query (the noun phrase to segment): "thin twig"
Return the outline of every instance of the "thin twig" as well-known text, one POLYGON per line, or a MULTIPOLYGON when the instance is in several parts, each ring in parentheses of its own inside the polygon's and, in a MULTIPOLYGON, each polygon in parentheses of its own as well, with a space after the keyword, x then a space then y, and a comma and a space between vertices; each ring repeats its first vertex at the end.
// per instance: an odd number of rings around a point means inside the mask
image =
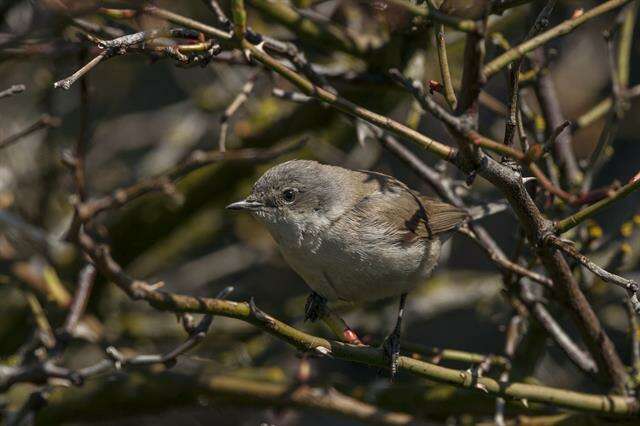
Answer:
MULTIPOLYGON (((534 52, 533 61, 541 70, 535 85, 536 94, 540 104, 546 125, 547 135, 551 136, 551 132, 560 128, 566 121, 561 108, 559 95, 549 71, 546 67, 547 60, 545 47, 541 47, 534 52)), ((582 177, 574 151, 570 132, 559 133, 555 139, 554 158, 570 187, 574 188, 578 186, 582 177)))
POLYGON ((575 366, 586 373, 593 375, 599 372, 598 366, 592 357, 585 351, 580 348, 563 329, 540 300, 534 296, 528 286, 525 285, 521 287, 521 293, 520 297, 531 313, 531 314, 575 366))
POLYGON ((7 89, 3 91, 0 91, 0 99, 24 92, 26 90, 26 86, 22 84, 17 84, 19 85, 13 85, 7 89))
POLYGON ((640 326, 636 310, 631 301, 629 299, 626 304, 629 322, 629 332, 631 343, 631 366, 633 369, 635 380, 637 380, 640 376, 640 326))
POLYGON ((481 243, 478 238, 475 232, 467 228, 462 227, 459 231, 469 237, 479 245, 486 252, 490 259, 500 267, 504 271, 510 271, 520 276, 526 277, 548 288, 552 288, 553 284, 552 280, 544 276, 532 271, 517 263, 510 260, 502 253, 500 253, 481 243))
POLYGON ((587 207, 568 217, 557 222, 555 226, 558 233, 563 233, 573 228, 585 220, 606 209, 616 202, 626 197, 640 187, 640 173, 638 173, 625 185, 616 191, 608 197, 601 200, 587 207))
POLYGON ((451 109, 455 110, 457 105, 457 101, 451 77, 446 48, 446 41, 444 27, 441 23, 434 27, 441 75, 444 88, 445 97, 451 109))
POLYGON ((47 114, 43 114, 37 121, 28 127, 0 141, 0 149, 5 148, 17 142, 23 138, 39 130, 53 127, 57 127, 61 124, 61 120, 57 117, 53 117, 47 114))
POLYGON ((75 72, 70 76, 64 79, 58 81, 54 83, 54 88, 61 88, 65 90, 69 90, 72 85, 80 78, 99 64, 103 60, 108 58, 116 54, 116 50, 108 49, 102 51, 95 57, 85 65, 75 72))
MULTIPOLYGON (((120 370, 128 366, 145 366, 157 364, 162 364, 168 367, 174 366, 177 362, 178 357, 188 352, 200 343, 206 336, 213 322, 213 314, 205 314, 196 326, 192 327, 184 327, 188 334, 188 336, 186 340, 174 348, 162 354, 137 355, 128 357, 124 355, 114 347, 110 346, 106 348, 107 358, 93 365, 78 370, 77 374, 84 379, 104 373, 114 368, 120 370)), ((233 287, 226 287, 217 294, 216 299, 223 300, 235 289, 233 287)))
POLYGON ((640 290, 638 283, 633 280, 621 277, 608 271, 592 262, 588 257, 580 253, 574 246, 574 245, 554 235, 550 235, 547 239, 547 242, 558 248, 579 262, 596 275, 606 282, 612 283, 624 289, 630 294, 634 294, 640 290))
POLYGON ((610 0, 593 8, 577 17, 569 19, 541 34, 521 44, 516 46, 494 59, 484 66, 483 73, 487 79, 491 77, 508 64, 518 58, 558 37, 569 33, 576 28, 592 19, 622 6, 630 2, 632 0, 610 0))
MULTIPOLYGON (((509 68, 509 101, 508 105, 509 113, 506 118, 505 123, 505 131, 504 144, 509 146, 513 145, 513 139, 516 130, 519 111, 519 84, 519 80, 524 57, 520 57, 513 62, 509 68)), ((549 0, 542 9, 536 18, 531 28, 525 37, 523 42, 534 37, 547 27, 549 22, 550 17, 555 7, 557 0, 549 0)))
POLYGON ((223 27, 225 31, 229 32, 232 28, 231 23, 229 19, 224 12, 222 8, 216 0, 203 0, 203 3, 215 14, 219 24, 223 27))
POLYGON ((220 152, 226 152, 226 141, 228 130, 228 121, 235 113, 246 101, 253 90, 258 74, 259 73, 255 73, 249 77, 238 94, 225 110, 220 119, 220 130, 218 143, 220 152))
POLYGON ((232 35, 230 32, 221 30, 211 26, 204 24, 200 22, 177 14, 164 9, 149 5, 140 8, 143 13, 154 16, 185 27, 194 29, 218 38, 225 40, 231 39, 232 35))
POLYGON ((194 151, 182 162, 163 174, 144 179, 130 186, 115 190, 111 195, 86 201, 77 206, 80 219, 84 222, 92 218, 98 213, 124 204, 149 192, 170 189, 173 183, 192 171, 215 162, 226 161, 267 161, 289 152, 299 149, 304 144, 305 140, 292 143, 287 143, 267 149, 260 149, 248 148, 223 152, 215 151, 194 151))
MULTIPOLYGON (((522 329, 522 324, 523 318, 517 314, 512 316, 507 327, 505 338, 505 347, 504 351, 505 357, 509 360, 508 364, 504 367, 499 379, 500 383, 508 383, 511 366, 511 361, 513 360, 518 343, 521 339, 522 329)), ((496 426, 505 426, 504 418, 506 402, 504 398, 496 398, 496 405, 494 419, 496 426)))
POLYGON ((81 270, 78 278, 76 290, 63 327, 65 333, 70 336, 74 335, 78 323, 85 311, 97 273, 95 267, 91 264, 87 264, 81 270))

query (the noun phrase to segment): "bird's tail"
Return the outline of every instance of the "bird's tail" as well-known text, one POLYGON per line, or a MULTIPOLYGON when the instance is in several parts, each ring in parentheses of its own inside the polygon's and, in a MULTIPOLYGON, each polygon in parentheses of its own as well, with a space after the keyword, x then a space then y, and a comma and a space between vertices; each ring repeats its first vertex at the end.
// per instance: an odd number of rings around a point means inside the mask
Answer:
POLYGON ((510 205, 505 201, 499 201, 497 202, 492 202, 481 205, 475 206, 468 209, 468 212, 471 217, 471 221, 475 221, 483 218, 489 216, 499 213, 507 209, 510 205))

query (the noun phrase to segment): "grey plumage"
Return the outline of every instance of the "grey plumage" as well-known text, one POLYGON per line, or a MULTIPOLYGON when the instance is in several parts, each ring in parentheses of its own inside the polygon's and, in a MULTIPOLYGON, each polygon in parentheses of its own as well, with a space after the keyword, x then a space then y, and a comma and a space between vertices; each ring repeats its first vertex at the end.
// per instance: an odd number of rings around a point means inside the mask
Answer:
POLYGON ((496 205, 485 211, 473 209, 469 212, 438 200, 421 195, 394 178, 380 173, 350 170, 313 161, 293 160, 276 166, 267 171, 255 184, 251 194, 246 200, 232 204, 228 208, 249 210, 266 226, 277 243, 285 259, 315 292, 329 300, 341 299, 351 301, 373 300, 406 293, 427 278, 437 263, 441 246, 441 239, 466 221, 496 210, 496 205))

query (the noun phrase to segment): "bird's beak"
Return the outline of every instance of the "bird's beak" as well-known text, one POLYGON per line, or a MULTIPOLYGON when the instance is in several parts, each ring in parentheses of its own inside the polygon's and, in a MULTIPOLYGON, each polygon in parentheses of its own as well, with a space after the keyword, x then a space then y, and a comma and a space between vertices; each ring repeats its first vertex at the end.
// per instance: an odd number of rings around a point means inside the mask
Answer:
POLYGON ((225 207, 226 209, 235 210, 257 210, 265 205, 260 202, 252 200, 245 199, 231 204, 225 207))

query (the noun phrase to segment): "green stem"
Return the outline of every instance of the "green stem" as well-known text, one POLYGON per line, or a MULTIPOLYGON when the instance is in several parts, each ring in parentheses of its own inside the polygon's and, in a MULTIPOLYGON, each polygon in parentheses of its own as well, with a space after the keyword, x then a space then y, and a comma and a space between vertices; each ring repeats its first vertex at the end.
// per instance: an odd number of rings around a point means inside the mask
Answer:
MULTIPOLYGON (((639 407, 634 399, 620 396, 588 394, 550 387, 520 383, 501 383, 489 377, 475 377, 471 372, 443 367, 407 357, 401 356, 399 368, 417 376, 463 388, 479 389, 491 395, 530 402, 548 403, 561 407, 590 412, 623 415, 636 415, 639 407)), ((359 363, 382 367, 386 366, 385 358, 381 349, 363 346, 355 346, 314 336, 290 326, 270 316, 268 321, 261 320, 252 314, 249 304, 214 299, 200 298, 149 290, 142 298, 158 309, 174 312, 209 313, 239 319, 250 323, 301 350, 331 354, 333 357, 359 363)))
POLYGON ((593 204, 562 220, 556 223, 556 229, 558 233, 563 233, 571 229, 587 219, 611 206, 614 203, 624 198, 640 187, 640 172, 626 185, 619 189, 611 196, 593 204))
POLYGON ((457 101, 450 72, 446 47, 446 41, 444 27, 441 23, 434 28, 436 38, 437 50, 438 54, 441 76, 445 94, 445 98, 452 110, 455 110, 457 105, 457 101))
MULTIPOLYGON (((196 297, 159 291, 145 282, 132 279, 122 269, 111 256, 107 247, 97 245, 87 234, 79 234, 78 244, 93 260, 97 269, 108 279, 112 281, 134 300, 144 300, 156 309, 176 313, 203 313, 234 318, 247 322, 304 352, 309 352, 383 368, 388 366, 383 349, 366 346, 356 346, 311 335, 295 328, 261 311, 247 303, 232 302, 227 300, 196 297)), ((599 395, 576 392, 564 389, 520 383, 499 382, 489 377, 479 377, 471 372, 448 368, 403 356, 399 360, 399 368, 417 376, 463 388, 476 389, 497 397, 532 402, 548 403, 560 407, 596 413, 615 415, 637 416, 640 408, 636 399, 615 395, 599 395)))
POLYGON ((618 52, 618 79, 620 84, 623 89, 628 87, 630 71, 630 61, 636 17, 638 10, 639 3, 637 1, 627 8, 620 36, 618 52))
POLYGON ((632 0, 610 0, 586 12, 578 17, 567 20, 553 28, 514 47, 496 58, 484 66, 483 71, 486 78, 491 77, 511 62, 525 55, 536 48, 545 44, 553 39, 571 32, 576 28, 588 21, 596 17, 629 3, 632 0))
POLYGON ((246 32, 247 24, 247 15, 244 4, 244 0, 232 0, 231 5, 232 16, 234 25, 234 37, 240 39, 244 38, 246 32))

